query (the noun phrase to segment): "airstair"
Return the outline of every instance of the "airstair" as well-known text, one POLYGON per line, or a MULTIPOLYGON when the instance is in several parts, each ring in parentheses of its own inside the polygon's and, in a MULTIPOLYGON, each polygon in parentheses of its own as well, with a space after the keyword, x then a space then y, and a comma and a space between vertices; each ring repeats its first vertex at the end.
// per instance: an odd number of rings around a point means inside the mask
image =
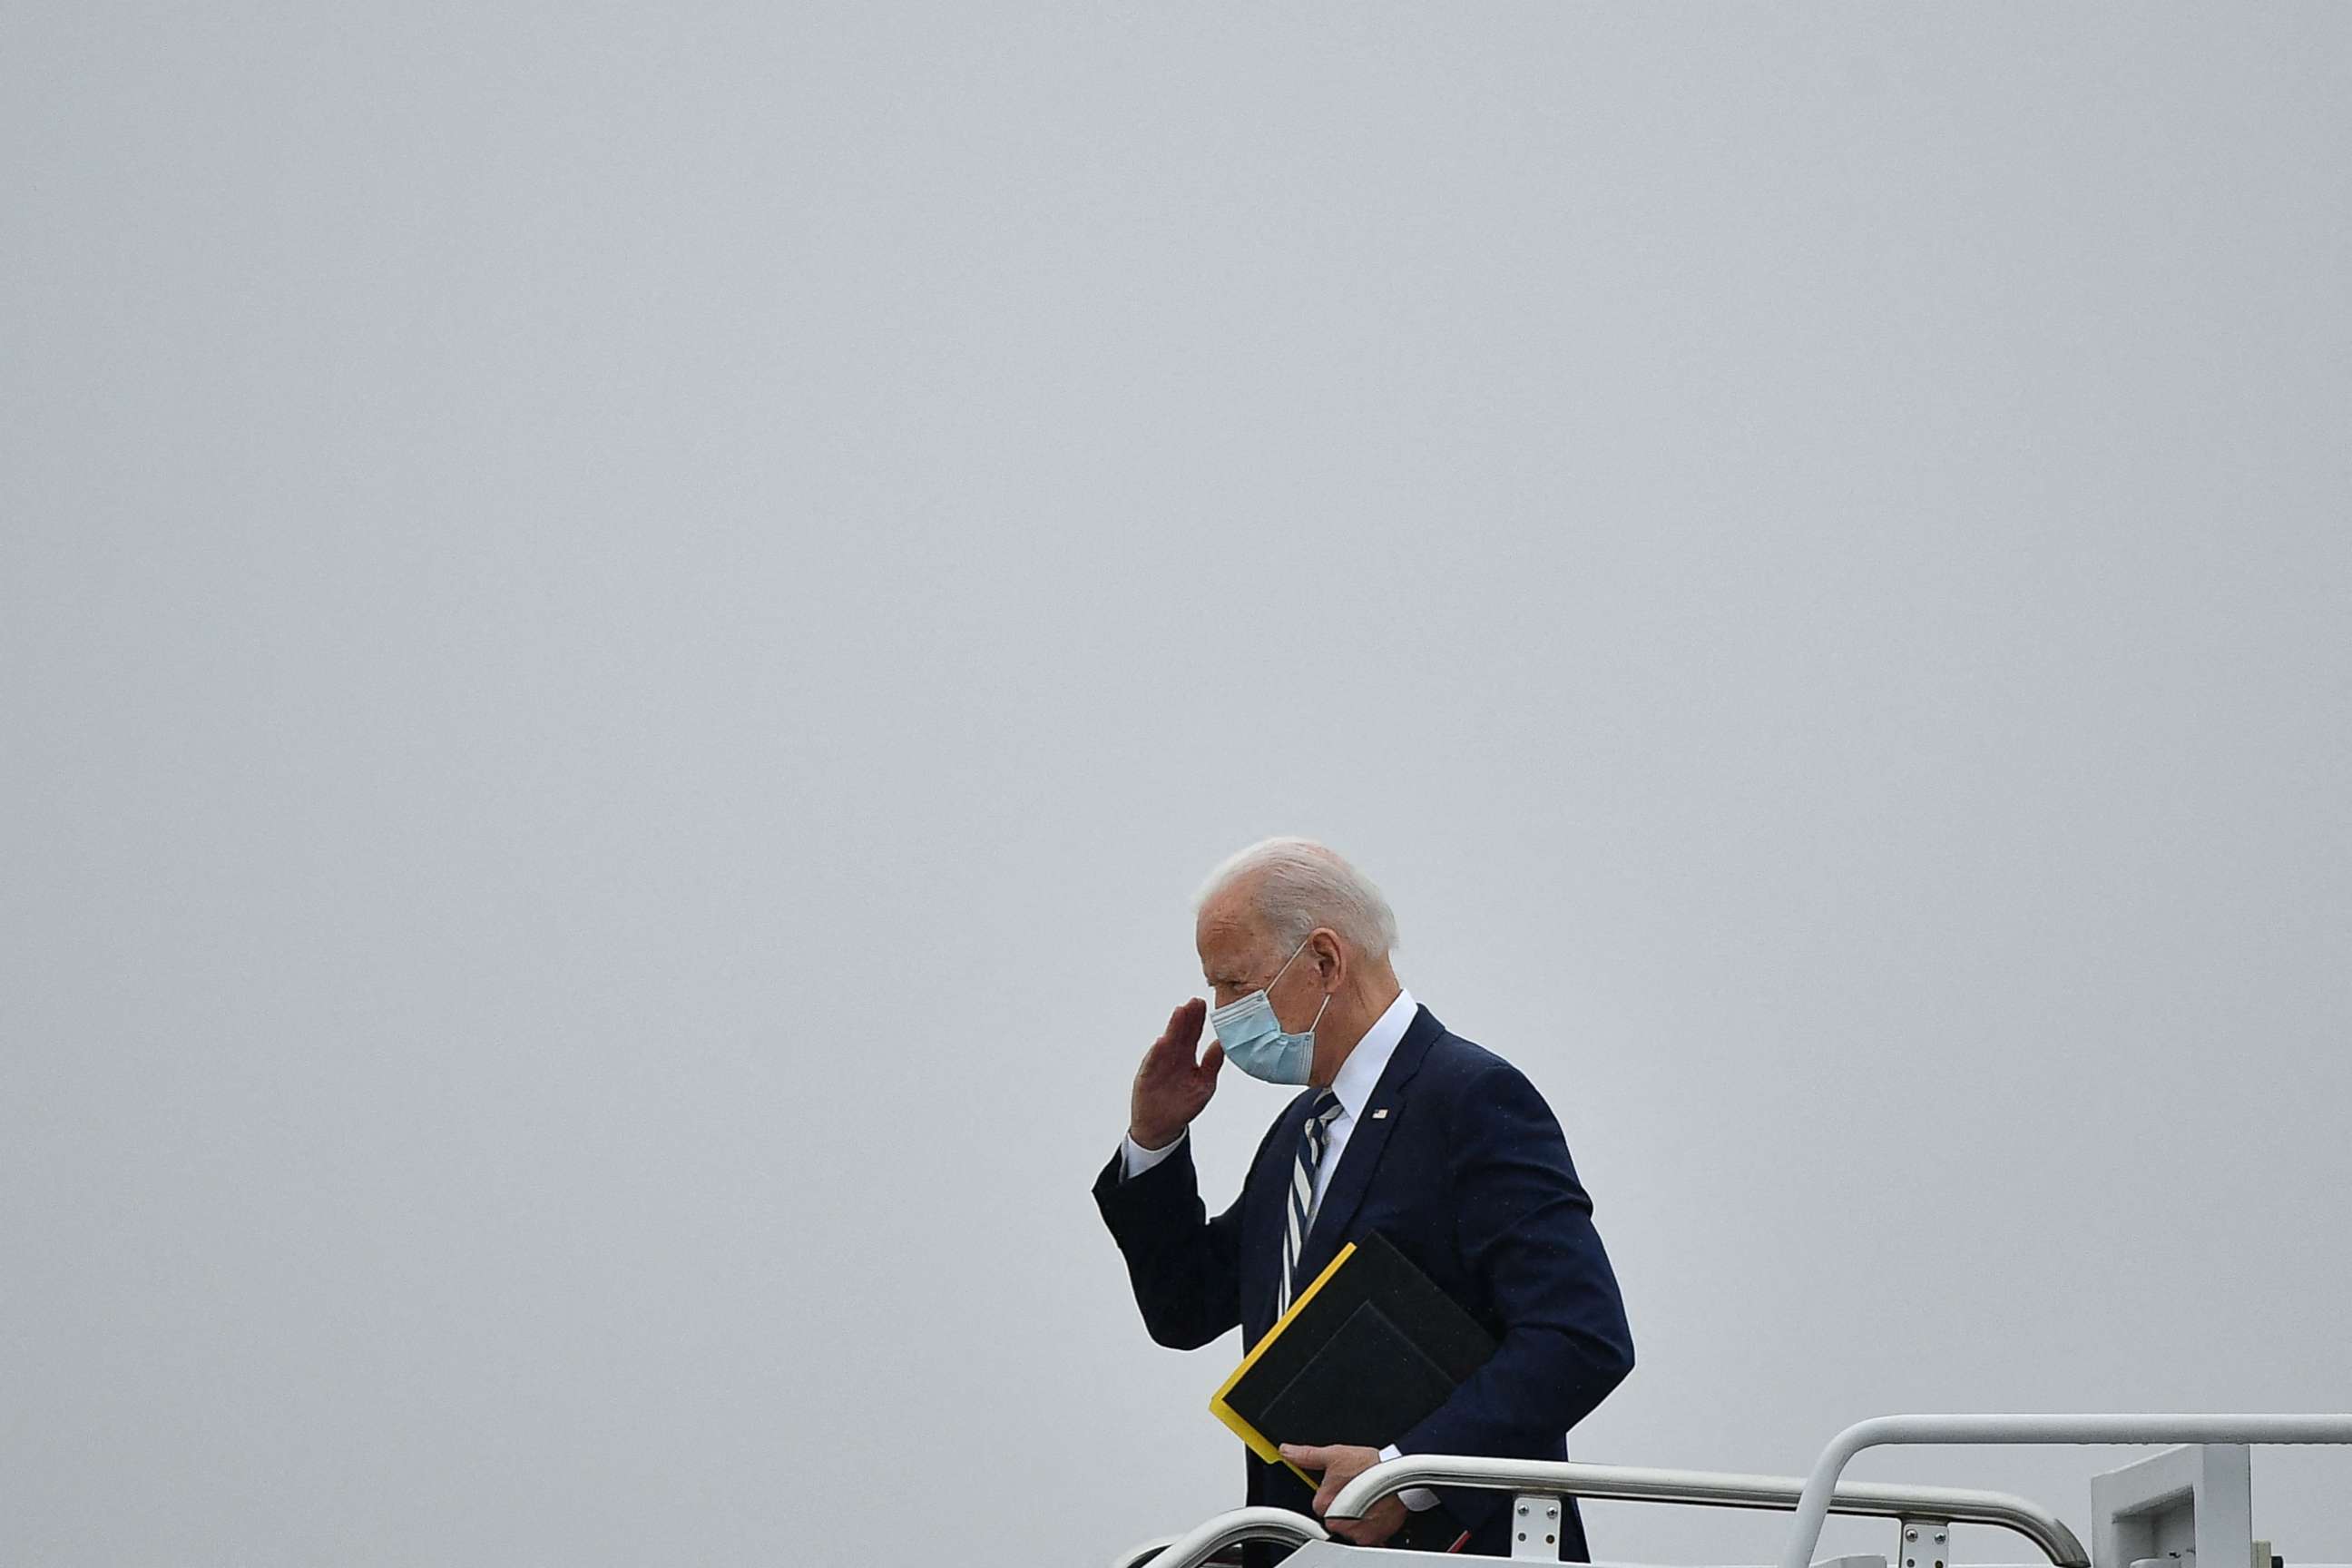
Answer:
MULTIPOLYGON (((1380 1500, 1412 1487, 1447 1486, 1509 1492, 1512 1537, 1508 1558, 1461 1554, 1450 1560, 1468 1563, 1557 1562, 1563 1500, 1573 1498, 1785 1511, 1792 1515, 1777 1563, 1741 1568, 1996 1568, 1996 1564, 1957 1563, 1949 1549, 1956 1525, 1991 1526, 2023 1541, 2052 1568, 2287 1568, 2285 1561, 2252 1534, 2251 1448, 2262 1445, 2352 1445, 2352 1415, 1920 1415, 1882 1416, 1848 1428, 1829 1445, 1806 1478, 1431 1455, 1408 1455, 1365 1470, 1333 1500, 1331 1518, 1360 1518, 1380 1500), (2164 1451, 2092 1479, 2090 1548, 2056 1515, 2024 1499, 1995 1491, 1844 1481, 1843 1473, 1857 1454, 1880 1446, 2158 1445, 2164 1451), (1894 1521, 1891 1553, 1817 1559, 1821 1533, 1829 1514, 1869 1516, 1894 1521)), ((1244 1542, 1266 1542, 1292 1548, 1287 1568, 1433 1568, 1432 1554, 1353 1545, 1331 1536, 1318 1520, 1274 1508, 1245 1508, 1214 1515, 1181 1535, 1144 1542, 1114 1557, 1109 1568, 1204 1568, 1234 1562, 1244 1542)), ((2297 1563, 2294 1568, 2348 1568, 2297 1563)), ((1598 1568, 1644 1568, 1617 1562, 1598 1568)))

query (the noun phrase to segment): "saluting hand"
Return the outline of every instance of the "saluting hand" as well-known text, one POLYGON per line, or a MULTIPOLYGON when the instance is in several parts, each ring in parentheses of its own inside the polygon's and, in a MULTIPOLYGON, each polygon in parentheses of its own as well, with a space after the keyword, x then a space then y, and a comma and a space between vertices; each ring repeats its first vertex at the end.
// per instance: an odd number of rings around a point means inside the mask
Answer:
POLYGON ((1195 1053, 1208 1009, 1204 1002, 1195 997, 1180 1005, 1171 1014, 1165 1032, 1145 1051, 1135 1078, 1131 1096, 1129 1134, 1143 1149, 1155 1150, 1167 1146, 1197 1117, 1212 1098, 1223 1059, 1223 1047, 1213 1041, 1196 1061, 1195 1053))

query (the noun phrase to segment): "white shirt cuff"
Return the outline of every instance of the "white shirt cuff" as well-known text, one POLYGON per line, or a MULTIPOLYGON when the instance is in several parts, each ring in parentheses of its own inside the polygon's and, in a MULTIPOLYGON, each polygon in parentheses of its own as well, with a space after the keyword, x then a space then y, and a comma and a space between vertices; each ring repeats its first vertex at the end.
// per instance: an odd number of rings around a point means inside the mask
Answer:
POLYGON ((1122 1149, 1123 1164, 1122 1180, 1133 1179, 1160 1163, 1181 1146, 1189 1133, 1189 1128, 1181 1131, 1177 1139, 1156 1150, 1147 1150, 1141 1147, 1131 1135, 1124 1138, 1122 1149))
MULTIPOLYGON (((1437 1506, 1440 1500, 1434 1493, 1426 1488, 1407 1488, 1397 1494, 1408 1509, 1413 1511, 1425 1511, 1437 1506)), ((1400 1450, 1392 1444, 1383 1447, 1379 1453, 1382 1462, 1401 1458, 1400 1450)))

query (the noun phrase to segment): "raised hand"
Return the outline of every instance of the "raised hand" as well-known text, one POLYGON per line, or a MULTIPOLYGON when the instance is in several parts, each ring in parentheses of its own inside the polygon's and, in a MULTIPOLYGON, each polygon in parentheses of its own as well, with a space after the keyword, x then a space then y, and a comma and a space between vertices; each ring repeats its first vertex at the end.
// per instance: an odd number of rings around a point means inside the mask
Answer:
POLYGON ((1223 1047, 1213 1040, 1197 1060, 1195 1055, 1207 1011, 1206 1003, 1194 997, 1173 1010, 1165 1031, 1144 1053, 1131 1089, 1129 1135, 1145 1150, 1158 1150, 1173 1142, 1211 1100, 1223 1059, 1223 1047))

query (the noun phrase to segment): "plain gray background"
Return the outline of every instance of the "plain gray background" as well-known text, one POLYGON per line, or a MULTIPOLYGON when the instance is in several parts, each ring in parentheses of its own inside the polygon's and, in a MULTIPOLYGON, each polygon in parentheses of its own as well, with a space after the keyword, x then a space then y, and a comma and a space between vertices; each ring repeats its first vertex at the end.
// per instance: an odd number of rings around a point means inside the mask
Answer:
MULTIPOLYGON (((2345 1408, 2352 995, 2352 12, 2342 7, 136 6, 16 3, 0 24, 5 172, 0 770, 0 1560, 90 1565, 901 1563, 1084 1563, 1237 1500, 1239 1451, 1202 1406, 1239 1347, 1178 1356, 1148 1344, 1086 1190, 1121 1128, 1133 1058, 1197 982, 1187 898, 1218 857, 1269 831, 1318 835, 1361 860, 1399 909, 1403 978, 1453 1026, 1522 1063, 1559 1109, 1623 1278, 1643 1365, 1575 1441, 1600 1460, 1791 1470, 1847 1421, 1892 1409, 2345 1408)), ((2257 1522, 2293 1559, 2352 1558, 2352 1454, 2262 1454, 2257 1522)), ((1858 1474, 2013 1487, 2082 1519, 2085 1476, 2127 1452, 1877 1456, 1858 1474)), ((1761 1561, 1779 1521, 1605 1506, 1593 1517, 1608 1555, 1761 1561)), ((1231 1077, 1198 1131, 1213 1197, 1226 1197, 1281 1092, 1231 1077)))

